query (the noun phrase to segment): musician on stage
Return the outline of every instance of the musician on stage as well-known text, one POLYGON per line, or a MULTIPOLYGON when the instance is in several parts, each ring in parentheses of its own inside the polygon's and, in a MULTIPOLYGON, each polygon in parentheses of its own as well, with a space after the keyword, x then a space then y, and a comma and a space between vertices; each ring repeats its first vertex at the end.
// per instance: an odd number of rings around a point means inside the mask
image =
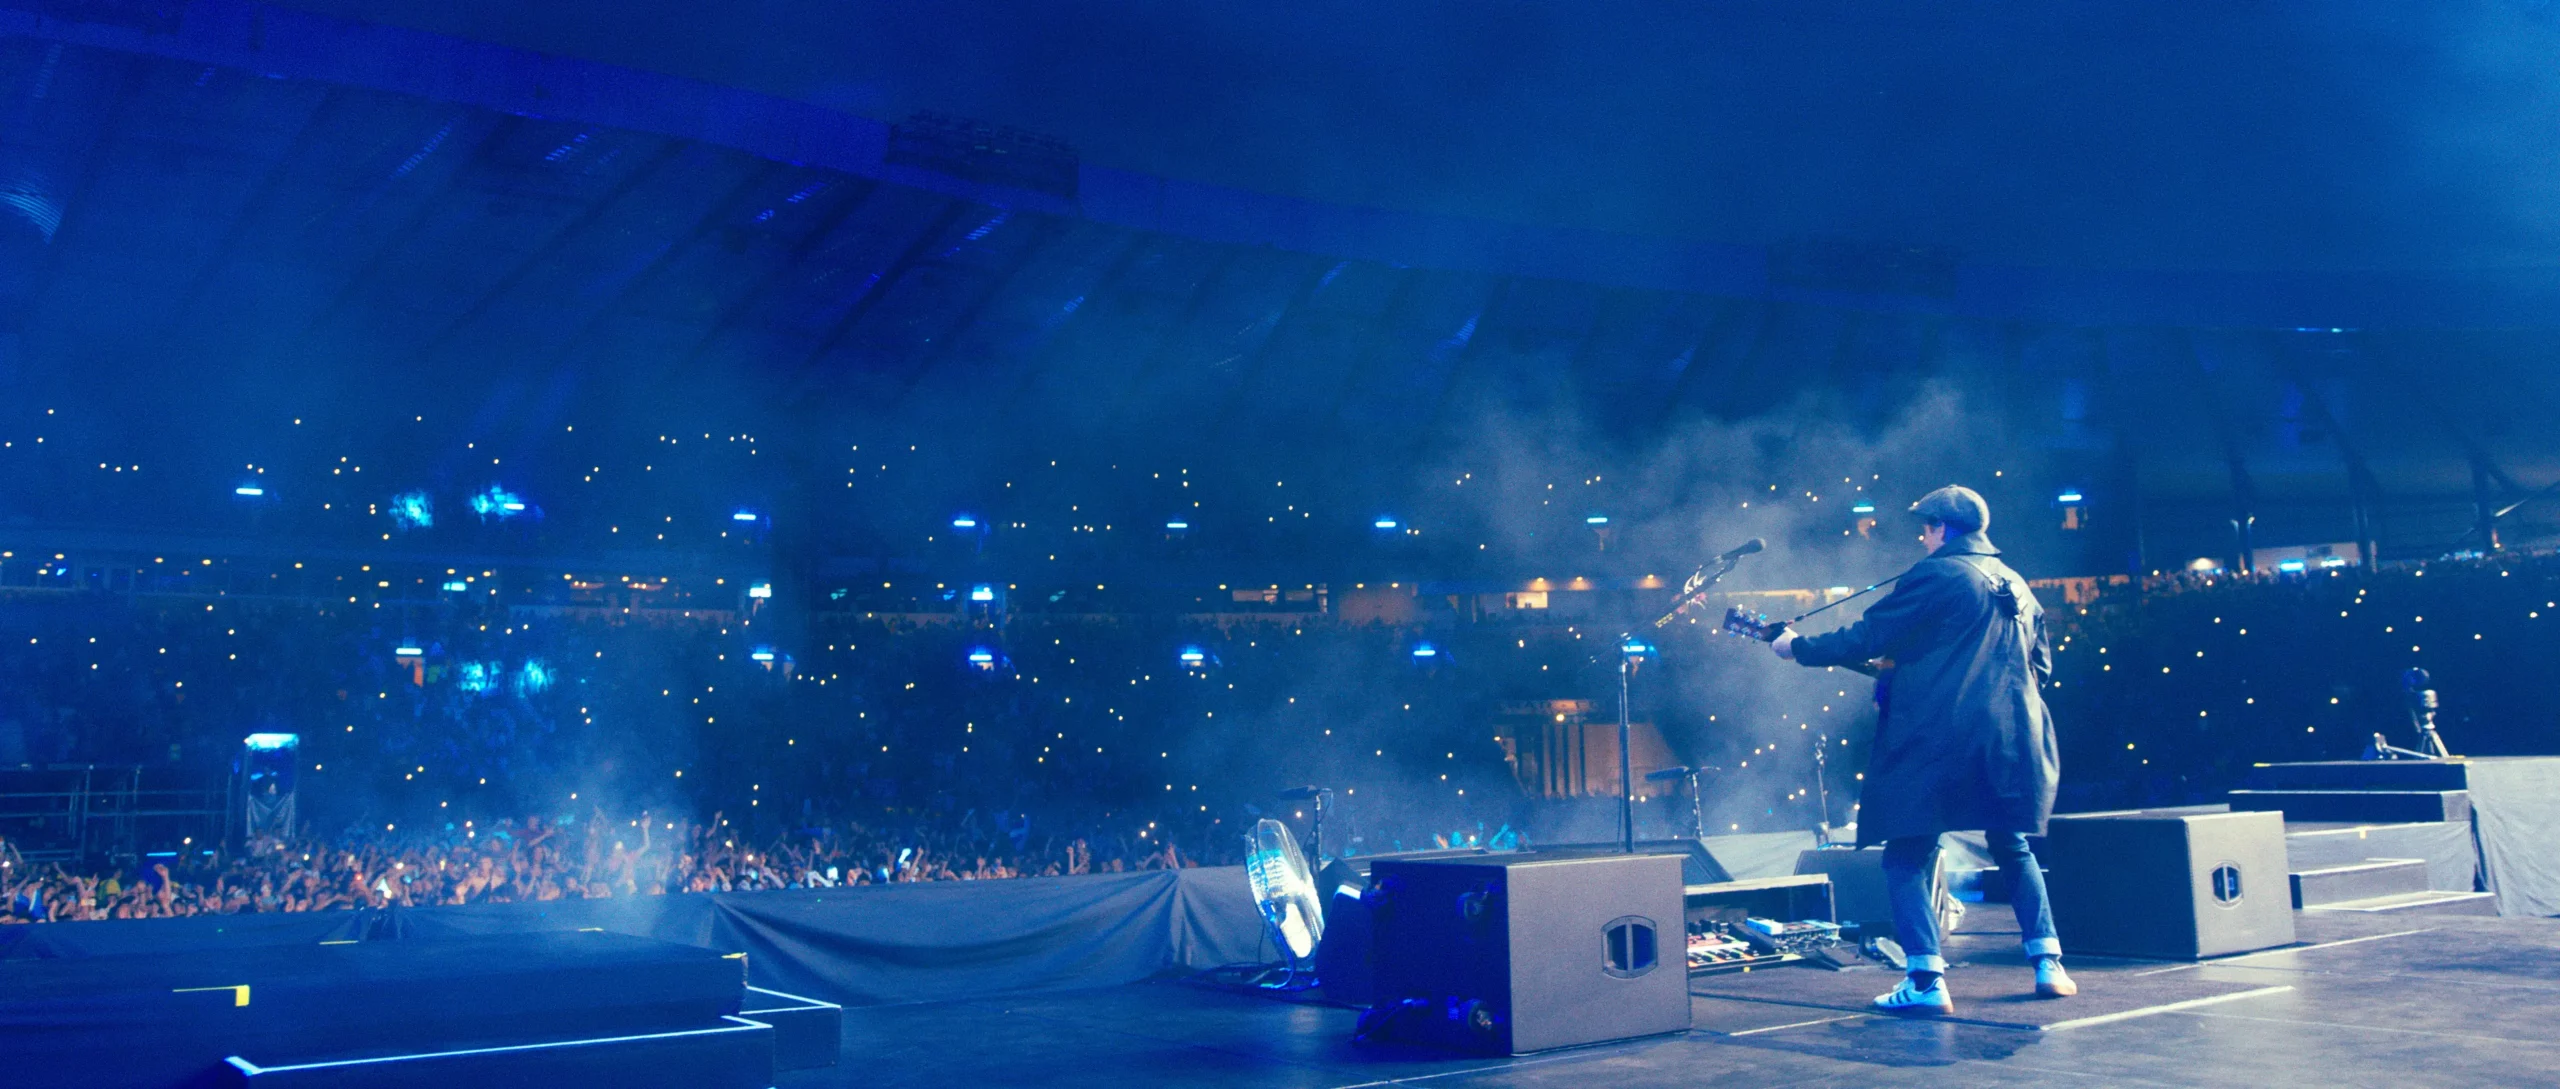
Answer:
POLYGON ((1910 508, 1925 524, 1921 540, 1929 555, 1904 573, 1893 590, 1847 628, 1819 635, 1781 634, 1772 645, 1779 656, 1813 667, 1859 664, 1881 659, 1891 662, 1857 820, 1860 847, 1880 843, 1897 938, 1908 956, 1906 980, 1873 1003, 1881 1011, 1942 1015, 1953 1011, 1932 897, 1941 832, 1985 830, 1990 852, 2007 878, 2038 995, 2055 999, 2077 993, 2064 968, 2042 876, 2024 837, 2044 832, 2056 794, 2059 758, 2040 687, 2052 668, 2039 605, 2025 581, 2004 563, 1985 533, 1990 513, 1980 494, 1957 485, 1930 492, 1910 508))

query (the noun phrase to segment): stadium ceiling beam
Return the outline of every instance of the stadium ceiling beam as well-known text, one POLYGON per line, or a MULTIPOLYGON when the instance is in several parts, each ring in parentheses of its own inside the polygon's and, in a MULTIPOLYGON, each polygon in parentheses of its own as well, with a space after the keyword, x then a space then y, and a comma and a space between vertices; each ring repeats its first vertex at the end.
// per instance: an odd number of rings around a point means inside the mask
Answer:
POLYGON ((836 205, 820 217, 802 237, 793 243, 786 254, 725 308, 709 327, 681 357, 677 367, 685 371, 691 371, 724 335, 735 329, 760 305, 783 278, 802 266, 856 212, 869 205, 881 188, 877 183, 864 180, 857 191, 848 196, 836 198, 836 205))
POLYGON ((823 362, 885 297, 926 257, 972 205, 962 200, 948 200, 942 209, 914 239, 874 277, 848 305, 783 384, 789 404, 806 401, 817 386, 823 362))
POLYGON ((423 339, 412 349, 407 364, 413 367, 426 363, 444 345, 501 301, 509 298, 528 274, 547 263, 642 185, 646 184, 693 146, 689 141, 663 138, 656 152, 533 247, 466 307, 433 333, 423 339))
POLYGON ((44 312, 43 302, 62 281, 62 265, 75 248, 73 244, 86 229, 92 211, 89 199, 137 105, 145 78, 146 62, 139 58, 124 58, 115 79, 116 88, 104 118, 85 151, 78 175, 63 196, 61 218, 47 244, 45 265, 30 293, 22 301, 22 311, 8 327, 24 332, 36 316, 44 312))
POLYGON ((360 295, 362 291, 389 266, 393 257, 414 241, 468 175, 523 122, 516 117, 503 117, 488 127, 468 153, 457 157, 452 168, 443 174, 431 192, 419 199, 405 221, 386 234, 385 240, 350 273, 329 300, 306 321, 301 340, 310 341, 360 295))
POLYGON ((889 407, 898 407, 930 373, 947 362, 964 336, 991 304, 1052 244, 1067 233, 1064 221, 1058 217, 1042 216, 1029 228, 1034 234, 1004 266, 986 277, 973 296, 950 318, 939 335, 930 339, 898 380, 889 407))
POLYGON ((176 302, 163 317, 155 341, 162 344, 174 344, 180 323, 194 310, 206 291, 237 256, 254 222, 285 190, 287 181, 328 120, 346 101, 349 93, 341 88, 328 88, 275 158, 264 175, 234 213, 221 236, 176 302))
POLYGON ((2348 476, 2351 511, 2363 564, 2369 571, 2378 565, 2378 510, 2385 499, 2384 491, 2357 443, 2313 383, 2280 343, 2272 343, 2273 338, 2282 334, 2268 333, 2270 354, 2285 377, 2303 397, 2303 402, 2328 432, 2348 476))
POLYGON ((1472 321, 1474 329, 1467 342, 1457 353, 1443 378, 1430 410, 1416 430, 1414 439, 1403 452, 1405 464, 1417 464, 1442 442, 1442 430, 1464 387, 1468 373, 1490 339, 1489 329, 1501 307, 1508 301, 1519 282, 1518 278, 1506 276, 1495 281, 1472 321))
MULTIPOLYGON (((628 278, 620 289, 581 318, 574 333, 563 339, 546 364, 545 371, 555 370, 586 344, 604 323, 623 309, 634 297, 718 227, 735 206, 777 174, 789 168, 781 164, 768 163, 750 171, 710 206, 685 231, 659 250, 641 270, 628 278)), ((650 376, 653 382, 665 380, 666 373, 650 376)))
POLYGON ((2192 334, 2179 333, 2193 367, 2191 375, 2198 397, 2213 427, 2228 474, 2234 508, 2230 521, 2233 528, 2233 569, 2245 573, 2254 570, 2254 524, 2260 499, 2244 455, 2240 428, 2225 407, 2230 402, 2222 385, 2196 348, 2192 334))
MULTIPOLYGON (((1165 323, 1145 356, 1114 394, 1107 415, 1115 431, 1126 422, 1133 408, 1146 402, 1145 392, 1152 387, 1183 333, 1193 326, 1225 281, 1225 277, 1245 251, 1238 247, 1221 247, 1218 255, 1193 289, 1175 320, 1165 323)), ((1033 365, 1025 368, 1024 378, 1014 393, 1016 404, 1031 389, 1054 357, 1055 347, 1066 331, 1058 330, 1033 365)), ((1115 286, 1147 239, 1133 239, 1096 284, 1095 290, 1115 286)))

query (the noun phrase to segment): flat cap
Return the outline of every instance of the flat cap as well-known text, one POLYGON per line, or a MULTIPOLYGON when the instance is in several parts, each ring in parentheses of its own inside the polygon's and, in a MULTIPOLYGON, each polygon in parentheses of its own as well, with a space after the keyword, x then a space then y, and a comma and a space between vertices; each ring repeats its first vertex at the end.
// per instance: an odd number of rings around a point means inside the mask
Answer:
POLYGON ((1987 529, 1990 514, 1986 500, 1974 490, 1958 485, 1949 485, 1930 492, 1912 505, 1911 511, 1925 521, 1941 523, 1960 533, 1974 533, 1987 529))

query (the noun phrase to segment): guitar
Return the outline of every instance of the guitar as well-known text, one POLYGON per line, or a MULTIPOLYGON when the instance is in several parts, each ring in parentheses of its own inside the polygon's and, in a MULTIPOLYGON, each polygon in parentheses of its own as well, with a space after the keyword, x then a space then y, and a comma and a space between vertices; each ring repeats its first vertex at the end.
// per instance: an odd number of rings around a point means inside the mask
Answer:
MULTIPOLYGON (((1724 632, 1751 638, 1764 642, 1773 642, 1781 635, 1790 630, 1790 621, 1773 621, 1765 615, 1734 606, 1727 610, 1722 626, 1724 632)), ((1878 680, 1877 699, 1881 709, 1885 698, 1885 686, 1894 664, 1890 658, 1856 663, 1845 663, 1841 667, 1878 680)))

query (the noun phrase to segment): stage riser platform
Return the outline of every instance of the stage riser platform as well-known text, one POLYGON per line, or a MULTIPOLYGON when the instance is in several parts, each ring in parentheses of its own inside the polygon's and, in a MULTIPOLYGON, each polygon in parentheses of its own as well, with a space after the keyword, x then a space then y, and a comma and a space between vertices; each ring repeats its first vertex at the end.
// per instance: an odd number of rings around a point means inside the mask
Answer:
POLYGON ((2281 811, 2288 821, 2397 823, 2467 821, 2472 817, 2468 792, 2461 790, 2426 791, 2380 790, 2292 790, 2274 791, 2241 789, 2228 792, 2229 804, 2234 811, 2281 811))
POLYGON ((769 1025, 728 1016, 719 1027, 693 1031, 617 1038, 568 1040, 505 1048, 464 1050, 345 1061, 267 1066, 242 1056, 229 1060, 221 1084, 246 1089, 474 1089, 549 1089, 560 1086, 611 1086, 622 1089, 763 1089, 774 1081, 774 1029, 769 1025))
POLYGON ((785 1071, 831 1066, 838 1064, 843 1008, 836 1004, 748 986, 739 1017, 773 1026, 774 1067, 785 1071))
POLYGON ((2428 864, 2422 859, 2374 859, 2362 863, 2295 871, 2290 874, 2293 893, 2293 905, 2296 909, 2428 890, 2428 864))
POLYGON ((2460 761, 2375 760, 2311 762, 2255 765, 2245 774, 2242 785, 2244 789, 2268 791, 2325 791, 2350 790, 2411 791, 2458 791, 2469 789, 2468 763, 2460 761))
POLYGON ((2315 914, 2326 913, 2364 915, 2373 917, 2456 916, 2494 916, 2498 914, 2495 897, 2486 892, 2456 893, 2429 890, 2419 892, 2395 894, 2314 906, 2304 910, 2315 914))

